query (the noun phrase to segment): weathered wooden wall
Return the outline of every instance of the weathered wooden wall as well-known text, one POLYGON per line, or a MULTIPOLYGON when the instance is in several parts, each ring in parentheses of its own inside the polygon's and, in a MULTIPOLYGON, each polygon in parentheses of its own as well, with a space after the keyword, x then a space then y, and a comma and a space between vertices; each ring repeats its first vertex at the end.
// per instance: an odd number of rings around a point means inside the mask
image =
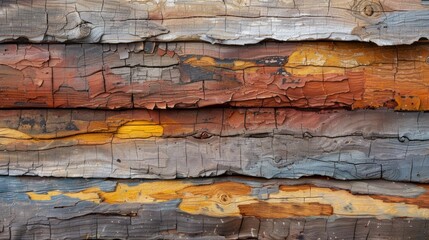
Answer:
POLYGON ((429 112, 429 70, 429 6, 420 0, 304 0, 66 0, 0 0, 0 239, 351 239, 429 239, 429 112))

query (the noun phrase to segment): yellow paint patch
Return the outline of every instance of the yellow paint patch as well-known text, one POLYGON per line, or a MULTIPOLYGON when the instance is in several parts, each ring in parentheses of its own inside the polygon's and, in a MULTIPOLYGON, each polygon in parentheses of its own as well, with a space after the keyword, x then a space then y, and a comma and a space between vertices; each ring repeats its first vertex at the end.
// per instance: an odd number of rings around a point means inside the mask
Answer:
POLYGON ((162 202, 170 200, 179 198, 177 191, 182 189, 191 185, 190 183, 186 183, 179 181, 156 181, 158 182, 144 183, 134 186, 129 186, 126 184, 119 183, 116 188, 114 192, 100 192, 100 196, 103 200, 105 202, 113 204, 122 203, 147 203, 162 202))
POLYGON ((62 194, 62 192, 58 191, 52 191, 45 193, 41 194, 33 192, 28 192, 27 194, 31 200, 36 201, 47 201, 51 200, 53 196, 57 196, 62 194))
POLYGON ((79 134, 77 135, 64 138, 64 140, 77 140, 79 144, 101 144, 109 142, 113 136, 113 134, 111 133, 90 133, 86 134, 79 134))
POLYGON ((163 128, 161 125, 157 125, 152 122, 148 121, 131 121, 119 127, 115 136, 116 137, 124 139, 141 138, 157 137, 161 137, 163 134, 163 128))
POLYGON ((253 62, 237 60, 235 61, 234 62, 232 68, 234 70, 242 70, 255 67, 258 66, 253 62))
POLYGON ((374 54, 370 48, 350 48, 349 45, 340 44, 333 45, 330 43, 315 43, 313 44, 309 43, 304 45, 300 45, 290 56, 285 66, 285 70, 297 76, 304 76, 322 74, 344 74, 345 69, 351 69, 357 67, 369 65, 374 62, 374 54))
POLYGON ((184 62, 184 63, 189 64, 193 66, 200 67, 206 67, 215 66, 217 65, 215 59, 211 57, 202 57, 200 58, 194 57, 187 59, 184 62))
POLYGON ((102 191, 97 187, 93 187, 84 190, 80 192, 74 193, 64 193, 64 195, 70 197, 70 198, 74 198, 85 201, 90 201, 96 203, 100 203, 101 201, 99 194, 102 191))
POLYGON ((37 193, 33 192, 28 192, 27 194, 30 198, 31 200, 38 201, 47 201, 52 200, 52 197, 55 196, 63 195, 72 198, 74 198, 85 201, 91 201, 96 203, 100 203, 102 201, 101 200, 98 194, 101 190, 97 187, 92 187, 94 188, 89 188, 77 193, 64 193, 58 190, 52 191, 42 194, 37 193))
POLYGON ((24 133, 20 131, 14 129, 6 128, 0 128, 0 138, 4 138, 21 139, 32 139, 32 137, 31 136, 24 133))
POLYGON ((204 56, 204 57, 197 58, 199 57, 192 57, 188 59, 185 60, 184 63, 189 64, 195 67, 218 67, 227 68, 235 71, 240 70, 244 70, 248 73, 254 73, 258 70, 256 63, 249 61, 247 61, 237 60, 231 63, 217 62, 215 58, 209 57, 204 56))

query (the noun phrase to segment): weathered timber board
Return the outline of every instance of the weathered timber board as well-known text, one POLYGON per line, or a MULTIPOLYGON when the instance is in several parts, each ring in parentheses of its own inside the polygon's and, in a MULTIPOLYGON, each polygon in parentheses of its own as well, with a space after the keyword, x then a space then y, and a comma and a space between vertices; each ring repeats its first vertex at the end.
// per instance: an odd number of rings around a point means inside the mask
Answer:
POLYGON ((428 113, 406 112, 396 112, 384 110, 330 111, 313 112, 270 108, 228 109, 215 108, 211 109, 171 110, 138 110, 116 111, 92 110, 0 110, 0 175, 30 175, 58 177, 172 178, 215 176, 230 173, 269 178, 277 177, 288 178, 316 175, 326 176, 339 179, 383 179, 401 181, 429 182, 429 157, 428 113))
POLYGON ((380 181, 354 181, 348 182, 317 179, 285 180, 259 180, 248 178, 236 178, 232 177, 200 180, 168 181, 132 181, 36 178, 14 177, 1 177, 0 193, 0 239, 62 239, 66 238, 141 239, 176 239, 180 237, 202 239, 244 239, 248 238, 281 239, 428 239, 429 199, 428 185, 403 184, 380 181))
POLYGON ((385 107, 400 110, 429 110, 429 44, 416 44, 409 46, 387 47, 378 47, 372 44, 323 42, 319 43, 264 43, 251 46, 222 46, 199 43, 179 43, 157 44, 150 42, 131 44, 108 45, 92 44, 73 44, 34 45, 12 44, 0 45, 0 107, 5 108, 35 107, 52 108, 106 108, 110 109, 123 108, 189 108, 220 105, 251 107, 339 108, 376 108, 385 107))
POLYGON ((330 1, 276 0, 271 1, 229 0, 166 0, 156 1, 152 0, 138 1, 114 0, 109 1, 95 0, 62 0, 54 1, 36 0, 32 1, 20 0, 16 1, 4 0, 0 2, 0 41, 4 42, 24 39, 34 42, 71 41, 75 42, 96 43, 100 42, 107 43, 132 42, 150 39, 158 41, 201 40, 213 43, 234 44, 243 44, 256 43, 264 39, 289 40, 313 40, 318 39, 371 41, 381 45, 410 44, 422 38, 429 38, 429 7, 420 0, 406 0, 402 1, 392 0, 334 0, 330 1))

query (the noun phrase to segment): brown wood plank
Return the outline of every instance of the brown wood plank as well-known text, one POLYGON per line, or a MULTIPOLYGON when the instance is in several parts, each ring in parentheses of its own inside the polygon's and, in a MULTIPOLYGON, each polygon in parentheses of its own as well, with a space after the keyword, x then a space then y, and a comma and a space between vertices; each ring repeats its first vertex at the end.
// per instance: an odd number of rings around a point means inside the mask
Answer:
POLYGON ((98 238, 109 239, 174 239, 180 237, 203 239, 247 239, 251 238, 274 239, 328 239, 332 238, 355 239, 424 239, 429 236, 428 227, 429 210, 428 195, 429 188, 425 185, 394 183, 382 181, 355 181, 350 182, 316 179, 286 180, 257 180, 249 178, 228 177, 202 180, 164 181, 132 181, 72 179, 0 177, 2 184, 0 188, 1 238, 20 239, 98 238), (394 202, 388 199, 401 199, 394 202))
POLYGON ((97 42, 109 43, 132 42, 150 39, 159 41, 200 40, 213 43, 234 44, 245 44, 256 43, 265 39, 273 39, 283 41, 294 40, 354 40, 372 42, 383 45, 410 44, 422 38, 429 38, 429 27, 427 23, 429 16, 428 6, 423 4, 421 0, 408 0, 399 2, 395 0, 375 1, 364 0, 308 1, 286 1, 282 0, 266 1, 234 0, 150 1, 136 1, 114 0, 110 1, 94 0, 68 0, 47 1, 41 0, 27 1, 23 0, 15 1, 6 0, 1 2, 0 23, 0 41, 13 41, 17 39, 26 39, 32 42, 63 42, 68 41, 92 43, 97 42))
POLYGON ((318 43, 265 43, 252 46, 222 46, 199 43, 189 43, 157 44, 145 41, 146 43, 110 45, 85 44, 65 45, 36 45, 8 44, 0 46, 0 78, 2 99, 0 108, 102 108, 106 109, 129 108, 190 108, 221 105, 248 107, 340 108, 391 108, 410 111, 429 110, 429 65, 427 61, 429 54, 429 45, 421 43, 409 46, 387 47, 380 47, 370 44, 322 42, 318 43))

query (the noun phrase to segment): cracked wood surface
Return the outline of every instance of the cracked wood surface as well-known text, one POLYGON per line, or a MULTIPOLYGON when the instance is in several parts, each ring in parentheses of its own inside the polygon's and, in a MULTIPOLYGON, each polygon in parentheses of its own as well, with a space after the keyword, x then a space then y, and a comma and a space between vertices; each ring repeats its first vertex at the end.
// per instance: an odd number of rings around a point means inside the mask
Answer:
POLYGON ((270 42, 249 46, 223 46, 189 42, 167 43, 140 42, 139 43, 112 45, 90 44, 58 44, 44 45, 10 44, 0 45, 0 93, 2 97, 0 108, 102 108, 106 109, 131 108, 163 109, 168 108, 189 108, 225 105, 240 107, 346 108, 354 109, 365 108, 388 108, 413 111, 429 110, 429 44, 421 43, 409 46, 381 47, 365 43, 312 42, 300 43, 276 43, 270 42))
POLYGON ((99 180, 14 177, 0 177, 0 211, 2 218, 0 222, 0 237, 7 239, 72 239, 91 238, 116 239, 176 239, 180 237, 202 239, 246 239, 250 238, 271 239, 414 239, 423 239, 428 236, 429 200, 429 188, 425 185, 421 185, 380 181, 353 181, 349 182, 308 178, 297 180, 260 180, 249 178, 228 177, 173 181, 99 180))
POLYGON ((32 42, 56 42, 114 43, 135 42, 149 39, 158 41, 199 40, 215 43, 243 45, 260 42, 265 39, 273 39, 282 41, 313 40, 352 40, 372 42, 382 45, 410 44, 420 39, 429 37, 429 7, 420 0, 406 0, 402 1, 392 0, 331 0, 327 1, 279 0, 270 1, 256 0, 147 0, 128 1, 124 0, 62 0, 52 1, 38 0, 30 1, 20 0, 16 1, 2 0, 0 4, 0 41, 4 42, 25 39, 32 42))
POLYGON ((399 181, 427 182, 429 178, 429 164, 428 155, 429 143, 428 122, 429 114, 421 112, 396 112, 384 110, 330 111, 300 111, 292 109, 256 108, 237 109, 217 108, 181 110, 131 110, 115 111, 95 110, 0 110, 0 175, 34 175, 39 176, 101 178, 175 178, 215 176, 232 173, 265 178, 295 178, 316 175, 348 180, 359 179, 383 179, 399 181))

